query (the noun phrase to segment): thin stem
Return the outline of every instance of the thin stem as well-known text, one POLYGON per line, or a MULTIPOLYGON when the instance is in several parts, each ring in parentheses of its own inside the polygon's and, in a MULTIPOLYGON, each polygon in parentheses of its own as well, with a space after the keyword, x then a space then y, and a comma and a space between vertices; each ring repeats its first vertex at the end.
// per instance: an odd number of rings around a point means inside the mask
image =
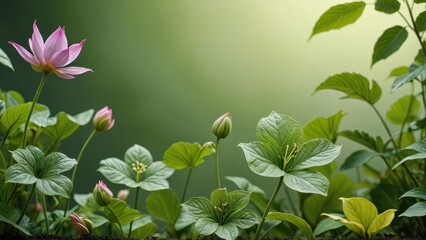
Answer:
POLYGON ((414 93, 414 85, 412 82, 411 87, 412 85, 410 98, 409 102, 409 106, 408 107, 406 116, 405 116, 402 124, 401 125, 400 133, 399 135, 399 139, 400 139, 398 147, 401 148, 403 133, 404 133, 404 129, 409 119, 412 108, 414 103, 413 98, 415 98, 414 93))
POLYGON ((219 146, 219 142, 220 138, 217 138, 215 146, 215 154, 216 170, 216 176, 217 184, 217 188, 220 188, 221 184, 220 183, 219 164, 219 157, 218 159, 219 151, 218 153, 219 146))
POLYGON ((424 45, 418 30, 416 25, 415 22, 414 15, 413 17, 412 6, 411 8, 407 0, 403 1, 405 2, 407 7, 411 22, 412 22, 412 28, 415 33, 416 36, 422 48, 423 53, 426 57, 426 49, 424 45))
POLYGON ((117 215, 116 217, 115 213, 107 206, 104 207, 109 210, 112 215, 114 216, 117 221, 116 221, 119 227, 122 238, 124 239, 124 233, 122 229, 122 227, 119 221, 118 220, 117 215))
MULTIPOLYGON (((138 209, 138 203, 139 189, 141 188, 137 187, 136 189, 136 193, 134 205, 136 207, 134 207, 137 211, 138 209)), ((129 229, 128 237, 130 240, 132 232, 133 221, 131 221, 129 229)))
POLYGON ((275 198, 279 191, 283 181, 284 177, 283 175, 281 178, 280 176, 279 182, 269 201, 263 214, 260 222, 257 228, 254 238, 254 240, 258 240, 264 223, 266 217, 269 212, 269 210, 272 205, 275 198))
POLYGON ((45 196, 46 195, 42 194, 42 198, 43 210, 45 220, 46 230, 48 235, 50 235, 49 225, 47 216, 47 212, 46 201, 45 196))
POLYGON ((189 183, 190 178, 192 173, 192 169, 194 168, 191 167, 188 172, 188 174, 185 185, 183 193, 181 199, 181 203, 183 203, 185 199, 186 194, 189 183))
MULTIPOLYGON (((423 82, 420 82, 422 90, 421 94, 422 98, 423 105, 425 113, 426 115, 426 84, 425 86, 423 82)), ((421 134, 421 138, 424 138, 425 134, 425 128, 422 128, 421 134)))
MULTIPOLYGON (((97 131, 98 130, 94 129, 85 142, 81 149, 79 154, 77 158, 77 164, 74 166, 71 179, 72 183, 74 184, 75 177, 79 163, 84 152, 88 144, 97 132, 97 131)), ((68 210, 69 208, 71 196, 73 191, 71 190, 69 197, 67 198, 63 216, 65 219, 68 210)))
POLYGON ((20 215, 16 223, 16 224, 20 225, 19 224, 23 218, 31 200, 34 193, 36 187, 36 183, 34 183, 31 190, 29 197, 20 215))
POLYGON ((40 94, 42 90, 48 74, 46 73, 44 73, 42 77, 36 92, 32 103, 31 106, 30 111, 27 117, 24 127, 22 143, 22 147, 24 148, 26 147, 26 143, 27 137, 26 138, 27 131, 31 116, 35 106, 38 101, 40 94))
POLYGON ((8 201, 7 199, 7 204, 9 204, 13 197, 18 187, 18 185, 16 184, 14 184, 12 192, 9 196, 8 201))

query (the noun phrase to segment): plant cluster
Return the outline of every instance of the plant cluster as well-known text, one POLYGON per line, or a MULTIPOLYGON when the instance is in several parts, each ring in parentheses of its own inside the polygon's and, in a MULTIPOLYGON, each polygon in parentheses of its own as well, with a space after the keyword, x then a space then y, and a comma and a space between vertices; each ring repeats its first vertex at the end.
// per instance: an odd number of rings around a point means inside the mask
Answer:
MULTIPOLYGON (((305 237, 312 239, 318 236, 347 237, 356 234, 365 239, 373 239, 379 232, 398 236, 411 235, 417 237, 426 237, 426 162, 426 44, 423 39, 426 28, 426 11, 415 14, 426 0, 375 0, 374 9, 385 14, 399 14, 406 25, 392 27, 384 31, 375 44, 371 66, 397 52, 406 39, 410 30, 418 40, 420 48, 411 64, 393 69, 389 76, 395 78, 391 89, 392 93, 404 85, 411 85, 411 93, 398 99, 392 104, 384 117, 376 106, 382 95, 382 90, 377 82, 357 73, 344 72, 330 76, 314 90, 335 90, 345 94, 344 98, 360 100, 369 106, 385 129, 387 136, 373 136, 361 130, 340 130, 339 126, 345 114, 342 110, 327 118, 317 118, 304 126, 292 118, 274 111, 259 121, 255 130, 257 140, 239 144, 250 170, 257 175, 276 179, 276 188, 269 197, 264 190, 240 176, 220 176, 219 143, 231 134, 233 122, 230 113, 226 113, 213 122, 211 129, 216 141, 203 143, 176 142, 166 150, 161 161, 155 161, 147 148, 136 144, 128 148, 122 158, 109 158, 101 160, 97 170, 106 178, 94 184, 93 192, 85 194, 74 193, 73 186, 78 166, 89 143, 97 133, 110 131, 115 125, 111 109, 107 106, 98 111, 88 110, 72 116, 62 111, 52 117, 48 107, 37 102, 46 80, 53 73, 61 78, 68 79, 93 70, 87 68, 67 66, 78 57, 85 41, 69 46, 64 28, 59 27, 44 41, 35 21, 32 36, 29 42, 31 53, 17 43, 9 42, 24 60, 31 64, 32 68, 42 74, 39 86, 32 101, 27 103, 17 91, 0 91, 0 235, 15 232, 25 235, 47 234, 65 236, 107 235, 123 239, 144 238, 153 235, 160 238, 193 239, 210 235, 229 240, 242 236, 256 240, 268 237, 305 237), (212 189, 210 198, 195 196, 188 197, 192 171, 214 155, 217 189, 212 189), (62 141, 90 122, 94 127, 75 159, 59 151, 62 141), (334 161, 342 149, 336 143, 342 136, 364 147, 348 156, 339 168, 334 161), (169 184, 168 178, 179 170, 186 170, 188 175, 180 199, 169 184), (358 172, 357 183, 353 182, 343 171, 354 169, 358 172), (220 184, 223 178, 234 184, 237 190, 229 191, 220 184), (115 195, 108 187, 109 184, 118 184, 126 187, 115 195), (378 170, 373 163, 379 160, 387 167, 378 170), (145 202, 146 214, 140 211, 141 202, 145 202), (128 203, 128 194, 134 194, 134 202, 128 203), (392 133, 390 123, 397 126, 398 131, 392 133), (147 195, 145 201, 140 199, 141 191, 147 195), (72 207, 71 198, 77 203, 72 207), (396 210, 400 216, 394 219, 396 210), (71 171, 70 177, 64 172, 71 171)), ((322 15, 315 25, 311 36, 354 23, 362 14, 367 5, 364 1, 334 5, 322 15)), ((0 62, 13 70, 13 66, 5 53, 0 48, 0 62)))

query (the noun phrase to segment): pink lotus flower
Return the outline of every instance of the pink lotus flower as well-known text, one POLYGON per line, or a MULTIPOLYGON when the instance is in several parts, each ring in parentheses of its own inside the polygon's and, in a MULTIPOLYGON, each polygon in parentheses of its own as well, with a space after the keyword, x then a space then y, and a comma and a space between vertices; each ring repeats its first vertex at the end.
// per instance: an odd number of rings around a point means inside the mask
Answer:
POLYGON ((33 26, 33 32, 32 36, 29 40, 29 45, 33 54, 29 53, 25 48, 18 44, 10 41, 9 43, 15 48, 23 59, 32 65, 33 69, 37 71, 41 71, 47 74, 53 73, 62 78, 69 79, 73 79, 74 75, 78 75, 92 70, 87 68, 70 66, 71 67, 65 67, 76 59, 79 55, 85 41, 84 39, 80 43, 74 44, 68 47, 68 43, 64 28, 58 27, 47 39, 45 43, 34 20, 33 26))
POLYGON ((98 111, 93 118, 93 125, 97 131, 107 131, 111 129, 114 125, 115 123, 115 119, 112 118, 112 109, 107 106, 105 106, 105 107, 98 111))

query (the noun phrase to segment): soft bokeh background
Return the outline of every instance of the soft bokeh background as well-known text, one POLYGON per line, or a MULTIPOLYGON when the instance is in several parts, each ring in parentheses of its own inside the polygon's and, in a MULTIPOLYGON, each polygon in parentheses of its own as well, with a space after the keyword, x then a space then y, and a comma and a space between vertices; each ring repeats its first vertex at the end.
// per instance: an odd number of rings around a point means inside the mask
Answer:
MULTIPOLYGON (((173 143, 178 141, 199 142, 214 141, 210 126, 216 118, 228 111, 232 113, 234 126, 232 134, 221 143, 221 174, 247 177, 270 193, 276 180, 255 176, 248 168, 241 150, 237 147, 237 143, 255 140, 255 127, 260 118, 268 115, 273 110, 289 115, 304 124, 319 116, 329 116, 341 109, 348 113, 343 120, 342 129, 360 128, 372 134, 385 134, 368 105, 354 100, 338 100, 343 95, 330 91, 322 91, 312 96, 315 87, 332 74, 347 71, 357 72, 380 82, 384 95, 378 106, 384 114, 390 103, 408 90, 403 88, 395 94, 389 95, 390 80, 385 81, 392 68, 410 63, 417 52, 417 43, 411 34, 400 52, 370 69, 372 51, 375 41, 386 28, 403 23, 397 14, 391 16, 374 11, 374 5, 368 5, 361 19, 355 24, 338 31, 321 34, 307 41, 318 17, 331 6, 345 1, 311 0, 202 0, 111 1, 99 0, 84 0, 42 1, 13 0, 0 3, 0 46, 9 56, 15 67, 15 73, 4 67, 0 67, 1 89, 20 91, 28 101, 32 99, 41 76, 30 67, 7 42, 12 40, 28 48, 28 39, 32 33, 32 23, 36 19, 44 39, 59 26, 65 26, 69 44, 88 39, 75 65, 93 68, 95 73, 88 73, 69 81, 53 76, 49 77, 39 101, 49 106, 53 115, 62 110, 72 115, 91 108, 98 110, 106 105, 112 107, 117 124, 110 132, 98 134, 90 144, 82 160, 77 175, 76 192, 90 192, 98 179, 105 179, 96 170, 100 160, 112 156, 122 158, 126 149, 136 143, 149 149, 156 161, 162 160, 163 152, 173 143)), ((212 158, 194 171, 189 194, 207 196, 215 187, 214 163, 212 158)), ((74 158, 92 129, 90 123, 64 142, 61 151, 74 158)), ((169 179, 170 183, 180 197, 187 171, 178 171, 169 179)), ((338 162, 359 146, 340 140, 344 147, 338 162)), ((231 183, 223 181, 223 185, 233 188, 231 183)))

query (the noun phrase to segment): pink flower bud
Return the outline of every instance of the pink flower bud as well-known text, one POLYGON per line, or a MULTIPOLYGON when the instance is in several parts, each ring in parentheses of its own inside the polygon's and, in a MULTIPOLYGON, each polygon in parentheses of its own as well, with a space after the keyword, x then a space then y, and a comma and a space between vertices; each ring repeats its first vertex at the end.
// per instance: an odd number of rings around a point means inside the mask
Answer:
POLYGON ((91 234, 93 230, 93 224, 89 219, 82 217, 81 217, 76 213, 75 212, 70 215, 70 218, 75 230, 79 235, 83 236, 87 236, 91 234))
POLYGON ((107 131, 111 129, 114 125, 115 121, 116 120, 112 118, 112 110, 107 106, 105 106, 105 107, 98 111, 93 118, 93 124, 96 130, 101 131, 107 131))
POLYGON ((97 204, 101 206, 106 206, 111 202, 113 194, 109 188, 105 185, 103 181, 99 181, 96 185, 93 191, 93 196, 97 204))
POLYGON ((212 130, 214 134, 217 138, 225 138, 228 136, 232 129, 231 113, 227 112, 216 120, 213 124, 212 126, 212 130))
POLYGON ((129 193, 129 190, 125 189, 124 190, 120 190, 117 195, 117 198, 121 200, 126 201, 128 197, 129 193))

